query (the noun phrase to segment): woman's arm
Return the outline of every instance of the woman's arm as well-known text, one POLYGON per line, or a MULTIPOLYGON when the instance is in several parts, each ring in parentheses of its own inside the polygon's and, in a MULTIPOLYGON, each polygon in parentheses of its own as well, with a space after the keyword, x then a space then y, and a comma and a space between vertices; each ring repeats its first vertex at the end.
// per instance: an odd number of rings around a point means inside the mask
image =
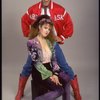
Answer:
POLYGON ((52 72, 46 69, 46 68, 42 63, 40 57, 41 59, 40 54, 40 52, 38 47, 33 43, 30 41, 28 41, 27 45, 29 53, 31 57, 35 67, 41 74, 41 76, 43 80, 48 78, 48 77, 52 76, 52 72))

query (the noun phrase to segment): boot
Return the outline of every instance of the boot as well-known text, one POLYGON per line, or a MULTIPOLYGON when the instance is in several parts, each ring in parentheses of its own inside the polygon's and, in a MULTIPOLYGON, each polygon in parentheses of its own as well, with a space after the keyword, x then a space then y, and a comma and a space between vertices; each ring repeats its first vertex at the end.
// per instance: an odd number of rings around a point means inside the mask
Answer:
POLYGON ((21 100, 21 96, 22 98, 24 94, 24 89, 27 81, 28 79, 28 77, 22 76, 20 76, 19 81, 18 91, 16 96, 15 99, 16 100, 21 100))
POLYGON ((71 84, 74 94, 75 100, 82 100, 80 93, 78 82, 77 77, 77 75, 75 75, 73 80, 71 80, 71 84))

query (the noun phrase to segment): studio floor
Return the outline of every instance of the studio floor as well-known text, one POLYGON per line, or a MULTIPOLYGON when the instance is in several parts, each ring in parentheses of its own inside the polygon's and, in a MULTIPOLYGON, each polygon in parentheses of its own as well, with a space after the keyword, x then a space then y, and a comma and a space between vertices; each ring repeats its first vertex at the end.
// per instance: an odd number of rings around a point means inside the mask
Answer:
MULTIPOLYGON (((99 100, 98 93, 99 93, 98 91, 99 87, 98 84, 99 86, 98 81, 98 70, 92 68, 94 67, 91 67, 91 69, 84 69, 84 67, 80 67, 82 68, 76 68, 76 71, 78 75, 78 77, 80 88, 81 93, 82 97, 82 100, 99 100)), ((22 64, 21 63, 19 64, 4 64, 2 68, 2 100, 15 100, 15 96, 17 91, 18 81, 19 74, 22 68, 23 67, 17 67, 22 64)), ((32 100, 31 97, 31 77, 30 77, 27 83, 25 90, 25 95, 23 99, 21 100, 32 100)), ((62 100, 60 96, 57 100, 62 100)), ((71 100, 74 100, 72 95, 71 96, 71 100)), ((72 93, 72 91, 70 92, 72 93)))

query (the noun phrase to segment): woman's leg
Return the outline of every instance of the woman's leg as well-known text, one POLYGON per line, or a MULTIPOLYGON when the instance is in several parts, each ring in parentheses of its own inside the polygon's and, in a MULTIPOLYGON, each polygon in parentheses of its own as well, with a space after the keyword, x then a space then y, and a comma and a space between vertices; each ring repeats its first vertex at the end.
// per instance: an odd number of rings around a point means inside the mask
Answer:
POLYGON ((70 100, 70 82, 69 82, 65 84, 64 85, 64 92, 62 98, 62 100, 70 100))
POLYGON ((49 91, 50 92, 48 92, 43 95, 36 97, 35 100, 54 100, 63 94, 64 91, 62 86, 56 85, 53 81, 52 83, 51 79, 48 78, 48 79, 43 82, 44 85, 48 87, 49 91))
POLYGON ((26 84, 29 76, 30 76, 32 69, 32 61, 31 56, 28 56, 26 63, 24 66, 19 78, 19 81, 17 94, 15 98, 15 100, 21 100, 22 95, 23 97, 25 86, 26 84))
POLYGON ((64 72, 60 72, 59 75, 59 79, 63 85, 64 91, 62 98, 62 100, 70 100, 70 79, 68 75, 64 72))

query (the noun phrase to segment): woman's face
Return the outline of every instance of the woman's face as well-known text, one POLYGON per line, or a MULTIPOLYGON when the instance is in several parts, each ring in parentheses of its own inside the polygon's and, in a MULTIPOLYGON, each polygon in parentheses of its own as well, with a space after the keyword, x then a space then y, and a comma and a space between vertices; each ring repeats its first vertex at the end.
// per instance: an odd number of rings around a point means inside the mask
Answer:
POLYGON ((41 26, 39 26, 39 32, 42 37, 45 37, 49 35, 47 34, 49 34, 51 29, 51 25, 47 23, 48 24, 44 24, 41 26))

